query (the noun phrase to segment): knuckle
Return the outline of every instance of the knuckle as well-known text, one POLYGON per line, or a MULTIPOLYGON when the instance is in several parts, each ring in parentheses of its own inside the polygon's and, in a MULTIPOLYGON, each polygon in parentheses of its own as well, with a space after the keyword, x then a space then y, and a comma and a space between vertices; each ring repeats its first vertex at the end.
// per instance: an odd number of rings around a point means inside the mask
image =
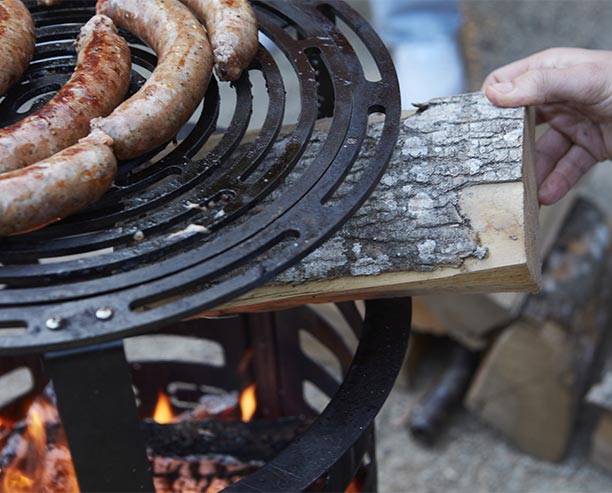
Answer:
POLYGON ((541 103, 546 103, 549 98, 550 82, 550 78, 546 72, 541 70, 531 70, 533 71, 526 72, 520 79, 519 83, 522 89, 522 93, 531 100, 541 103))

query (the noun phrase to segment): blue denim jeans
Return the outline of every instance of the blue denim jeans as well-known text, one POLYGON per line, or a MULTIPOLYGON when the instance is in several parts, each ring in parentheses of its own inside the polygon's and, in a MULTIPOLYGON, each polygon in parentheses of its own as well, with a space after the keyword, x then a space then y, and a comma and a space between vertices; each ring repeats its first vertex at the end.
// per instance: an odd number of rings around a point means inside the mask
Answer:
POLYGON ((462 59, 457 41, 457 35, 461 21, 459 0, 370 0, 373 17, 373 25, 392 53, 399 79, 403 108, 408 109, 415 102, 425 102, 434 97, 456 94, 464 91, 465 84, 462 59))
POLYGON ((439 41, 455 37, 460 25, 461 19, 459 4, 459 0, 371 0, 371 5, 374 26, 386 44, 391 48, 403 43, 414 43, 432 41, 439 41))

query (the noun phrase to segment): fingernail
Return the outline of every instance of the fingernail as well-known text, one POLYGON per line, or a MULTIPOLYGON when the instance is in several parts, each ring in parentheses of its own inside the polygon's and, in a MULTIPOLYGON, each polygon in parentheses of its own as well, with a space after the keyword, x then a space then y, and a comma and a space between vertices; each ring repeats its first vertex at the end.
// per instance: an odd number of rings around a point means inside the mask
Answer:
POLYGON ((538 199, 541 205, 551 205, 559 199, 556 198, 557 192, 556 188, 547 181, 545 180, 540 187, 538 194, 538 199))
POLYGON ((501 82, 492 85, 492 88, 497 91, 504 94, 510 93, 514 88, 514 84, 511 82, 501 82))

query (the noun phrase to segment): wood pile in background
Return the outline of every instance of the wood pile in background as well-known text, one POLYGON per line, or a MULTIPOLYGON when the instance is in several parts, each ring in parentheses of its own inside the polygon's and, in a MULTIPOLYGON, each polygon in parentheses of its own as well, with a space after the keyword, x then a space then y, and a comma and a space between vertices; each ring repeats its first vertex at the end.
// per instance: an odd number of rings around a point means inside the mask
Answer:
POLYGON ((587 389, 597 355, 612 318, 612 229, 607 217, 590 203, 582 199, 577 201, 544 265, 543 278, 543 289, 539 294, 529 296, 519 318, 503 331, 496 340, 479 369, 466 400, 467 407, 521 449, 540 459, 557 461, 563 458, 571 436, 581 399, 587 389))
POLYGON ((596 464, 602 467, 612 474, 612 348, 609 340, 605 350, 606 356, 601 364, 602 368, 586 396, 586 400, 588 404, 596 413, 596 422, 591 435, 590 459, 596 464))
MULTIPOLYGON (((518 293, 429 296, 415 300, 415 324, 428 331, 449 334, 470 348, 488 351, 467 398, 467 406, 521 449, 543 459, 559 460, 566 452, 578 411, 584 402, 584 395, 593 378, 600 383, 589 394, 589 402, 599 410, 600 419, 593 433, 591 457, 594 461, 612 471, 612 362, 602 374, 597 373, 600 360, 612 360, 612 351, 605 340, 610 327, 610 254, 608 240, 612 215, 612 166, 606 162, 590 172, 575 193, 561 204, 541 209, 541 257, 548 260, 544 274, 544 291, 537 296, 518 293), (590 219, 571 231, 572 239, 559 229, 573 228, 568 221, 576 221, 576 214, 590 219), (580 277, 589 272, 591 277, 580 277)), ((591 3, 578 0, 560 2, 534 2, 530 0, 462 0, 464 23, 460 38, 465 59, 467 84, 470 90, 478 90, 487 74, 498 67, 547 48, 557 46, 608 49, 612 46, 612 3, 598 2, 595 11, 591 3)))

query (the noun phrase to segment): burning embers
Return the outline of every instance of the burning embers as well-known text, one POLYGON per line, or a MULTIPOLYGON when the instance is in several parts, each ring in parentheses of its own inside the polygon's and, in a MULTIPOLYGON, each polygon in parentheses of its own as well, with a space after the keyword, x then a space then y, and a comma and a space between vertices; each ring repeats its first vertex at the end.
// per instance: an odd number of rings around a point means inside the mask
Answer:
MULTIPOLYGON (((307 421, 300 418, 287 418, 252 421, 256 409, 255 386, 251 385, 239 397, 237 392, 218 395, 205 395, 192 410, 176 414, 166 393, 160 391, 152 418, 145 419, 142 424, 152 468, 156 493, 188 493, 197 492, 216 493, 260 468, 306 428, 307 421)), ((0 458, 1 493, 71 493, 79 491, 71 456, 51 391, 47 391, 34 400, 24 420, 16 424, 3 422, 0 430, 3 449, 0 458)))
MULTIPOLYGON (((153 468, 154 482, 156 493, 193 492, 215 493, 250 474, 265 464, 260 460, 241 461, 231 455, 215 454, 204 455, 194 454, 169 454, 170 450, 160 455, 150 448, 148 452, 153 468)), ((251 421, 256 409, 255 386, 253 385, 243 391, 239 400, 236 393, 204 396, 195 408, 187 412, 176 415, 173 410, 169 395, 160 391, 152 418, 153 422, 159 425, 177 425, 166 427, 166 430, 173 430, 178 433, 186 427, 180 423, 191 423, 197 426, 196 434, 206 433, 213 437, 224 430, 222 426, 219 430, 213 421, 226 421, 226 428, 235 428, 239 419, 243 422, 251 421)), ((145 429, 154 430, 159 429, 149 421, 145 429)), ((172 437, 173 433, 170 431, 169 435, 163 435, 172 437)), ((171 447, 166 442, 166 447, 171 447)))
POLYGON ((34 400, 28 411, 24 421, 13 426, 6 426, 7 436, 3 438, 4 447, 0 461, 2 471, 1 492, 6 493, 28 493, 75 492, 79 490, 71 457, 55 405, 47 395, 43 395, 34 400))

